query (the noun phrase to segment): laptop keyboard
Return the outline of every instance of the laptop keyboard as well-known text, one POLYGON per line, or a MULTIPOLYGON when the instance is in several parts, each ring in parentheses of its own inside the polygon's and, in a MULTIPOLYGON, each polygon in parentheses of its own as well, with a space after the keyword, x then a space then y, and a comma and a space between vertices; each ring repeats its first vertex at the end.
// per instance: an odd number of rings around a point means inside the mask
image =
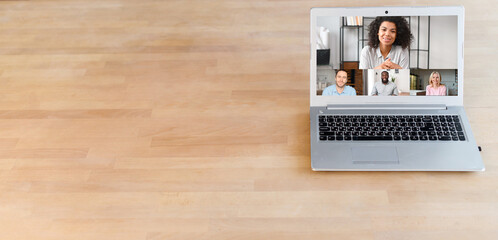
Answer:
POLYGON ((465 141, 466 139, 458 115, 318 115, 319 141, 465 141))

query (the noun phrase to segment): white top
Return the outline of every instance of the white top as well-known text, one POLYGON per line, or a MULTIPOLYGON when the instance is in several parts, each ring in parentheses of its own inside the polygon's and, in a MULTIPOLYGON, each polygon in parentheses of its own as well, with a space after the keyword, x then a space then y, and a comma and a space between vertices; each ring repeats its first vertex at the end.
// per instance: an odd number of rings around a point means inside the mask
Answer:
POLYGON ((387 84, 384 84, 380 81, 375 83, 372 91, 371 95, 386 96, 397 96, 399 93, 396 84, 388 80, 387 84))
POLYGON ((381 64, 389 58, 391 58, 391 62, 395 63, 399 65, 404 69, 409 69, 409 55, 408 48, 403 49, 400 45, 393 45, 389 53, 385 59, 380 52, 380 48, 372 48, 367 46, 362 49, 360 62, 359 69, 372 69, 376 67, 381 64))

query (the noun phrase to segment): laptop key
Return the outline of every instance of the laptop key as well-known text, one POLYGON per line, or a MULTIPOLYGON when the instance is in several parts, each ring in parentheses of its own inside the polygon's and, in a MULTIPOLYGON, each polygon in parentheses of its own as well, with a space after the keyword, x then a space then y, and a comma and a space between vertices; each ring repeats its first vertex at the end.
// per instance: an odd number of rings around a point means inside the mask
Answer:
POLYGON ((320 139, 322 141, 327 140, 327 137, 325 136, 320 136, 319 140, 320 139))
POLYGON ((352 140, 355 141, 389 141, 393 140, 392 136, 354 136, 352 140))
POLYGON ((434 127, 423 127, 419 129, 421 130, 419 131, 435 131, 434 127))
POLYGON ((450 141, 451 139, 451 137, 447 136, 443 136, 439 135, 438 138, 438 140, 443 141, 450 141))

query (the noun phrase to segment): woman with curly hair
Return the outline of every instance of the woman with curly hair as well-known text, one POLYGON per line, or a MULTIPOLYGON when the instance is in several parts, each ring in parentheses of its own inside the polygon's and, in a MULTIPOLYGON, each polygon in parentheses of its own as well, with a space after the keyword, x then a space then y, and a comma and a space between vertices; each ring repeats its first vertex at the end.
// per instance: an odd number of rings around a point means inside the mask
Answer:
POLYGON ((409 57, 408 49, 413 38, 407 21, 402 17, 378 17, 369 25, 368 32, 369 41, 368 45, 362 49, 359 69, 408 69, 409 57))

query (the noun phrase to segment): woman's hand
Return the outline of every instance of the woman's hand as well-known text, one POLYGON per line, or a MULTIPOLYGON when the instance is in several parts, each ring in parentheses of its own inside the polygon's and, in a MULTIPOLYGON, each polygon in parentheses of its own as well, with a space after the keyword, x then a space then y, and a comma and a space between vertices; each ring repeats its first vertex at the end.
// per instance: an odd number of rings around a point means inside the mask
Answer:
POLYGON ((389 57, 383 64, 387 66, 388 68, 386 69, 401 69, 403 68, 399 65, 395 63, 391 62, 391 59, 389 57))
POLYGON ((403 68, 399 65, 390 61, 392 60, 389 58, 387 60, 378 66, 373 69, 401 69, 403 68))

